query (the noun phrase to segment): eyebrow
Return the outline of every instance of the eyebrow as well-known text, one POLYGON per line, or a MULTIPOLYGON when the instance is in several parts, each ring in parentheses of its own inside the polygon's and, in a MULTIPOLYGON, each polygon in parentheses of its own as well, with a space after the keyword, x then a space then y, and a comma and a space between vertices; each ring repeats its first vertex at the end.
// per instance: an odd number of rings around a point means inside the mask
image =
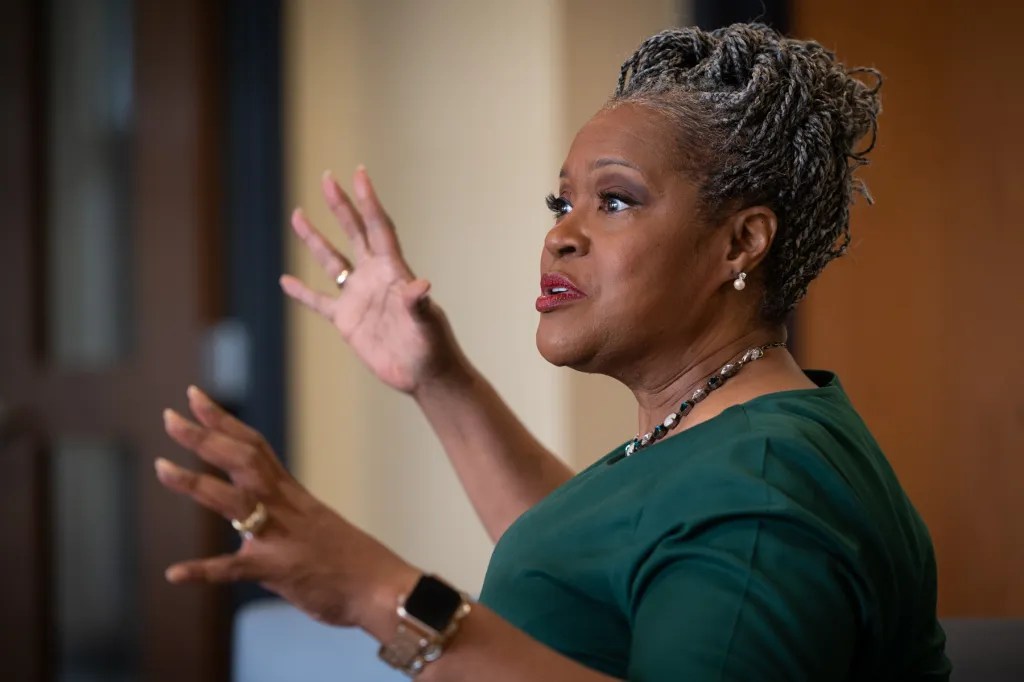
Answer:
MULTIPOLYGON (((591 166, 591 169, 595 169, 615 165, 627 167, 642 173, 641 169, 633 163, 621 158, 605 157, 596 160, 591 166)), ((563 166, 559 173, 559 179, 564 178, 568 175, 567 171, 563 166)))

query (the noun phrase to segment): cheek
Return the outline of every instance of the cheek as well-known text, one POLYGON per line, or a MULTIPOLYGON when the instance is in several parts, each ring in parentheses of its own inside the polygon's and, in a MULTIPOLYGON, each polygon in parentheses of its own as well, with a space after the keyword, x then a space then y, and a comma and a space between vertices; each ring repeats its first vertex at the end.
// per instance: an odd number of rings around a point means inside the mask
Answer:
POLYGON ((677 239, 653 239, 649 242, 637 243, 635 239, 628 243, 616 244, 609 251, 602 266, 603 296, 611 307, 634 315, 649 315, 670 310, 681 302, 688 300, 696 280, 701 279, 703 268, 692 245, 682 243, 677 239))

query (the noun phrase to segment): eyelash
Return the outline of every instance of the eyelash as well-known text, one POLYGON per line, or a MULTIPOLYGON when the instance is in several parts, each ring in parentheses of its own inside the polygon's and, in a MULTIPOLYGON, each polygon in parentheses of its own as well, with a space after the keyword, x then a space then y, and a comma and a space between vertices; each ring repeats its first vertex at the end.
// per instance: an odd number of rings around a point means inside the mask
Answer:
POLYGON ((545 200, 548 209, 555 215, 556 219, 565 215, 568 211, 566 210, 569 205, 567 200, 560 196, 557 197, 553 194, 549 194, 545 200))
MULTIPOLYGON (((555 214, 556 220, 563 217, 571 211, 572 205, 563 197, 550 194, 546 198, 546 203, 549 210, 555 214)), ((628 208, 636 205, 634 201, 615 192, 603 191, 598 193, 602 208, 599 210, 605 210, 610 213, 616 213, 622 211, 610 211, 604 208, 609 201, 614 200, 621 202, 628 208)))

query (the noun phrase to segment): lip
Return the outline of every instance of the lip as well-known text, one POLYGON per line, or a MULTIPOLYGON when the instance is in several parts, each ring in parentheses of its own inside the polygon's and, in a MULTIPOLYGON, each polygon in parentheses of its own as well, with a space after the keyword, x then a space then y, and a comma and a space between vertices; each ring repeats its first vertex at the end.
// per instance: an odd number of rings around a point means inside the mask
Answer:
POLYGON ((541 295, 536 302, 536 309, 542 313, 547 312, 582 299, 587 296, 571 279, 560 273, 545 273, 541 279, 541 295), (552 289, 565 289, 565 292, 551 293, 552 289))

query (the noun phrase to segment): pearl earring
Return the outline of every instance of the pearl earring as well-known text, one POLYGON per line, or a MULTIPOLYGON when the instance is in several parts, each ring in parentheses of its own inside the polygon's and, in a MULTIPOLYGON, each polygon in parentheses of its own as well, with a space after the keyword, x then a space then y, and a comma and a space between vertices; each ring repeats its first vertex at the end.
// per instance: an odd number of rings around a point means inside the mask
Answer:
POLYGON ((736 278, 733 283, 735 290, 740 291, 744 290, 746 286, 745 280, 748 275, 744 272, 740 272, 736 278))

